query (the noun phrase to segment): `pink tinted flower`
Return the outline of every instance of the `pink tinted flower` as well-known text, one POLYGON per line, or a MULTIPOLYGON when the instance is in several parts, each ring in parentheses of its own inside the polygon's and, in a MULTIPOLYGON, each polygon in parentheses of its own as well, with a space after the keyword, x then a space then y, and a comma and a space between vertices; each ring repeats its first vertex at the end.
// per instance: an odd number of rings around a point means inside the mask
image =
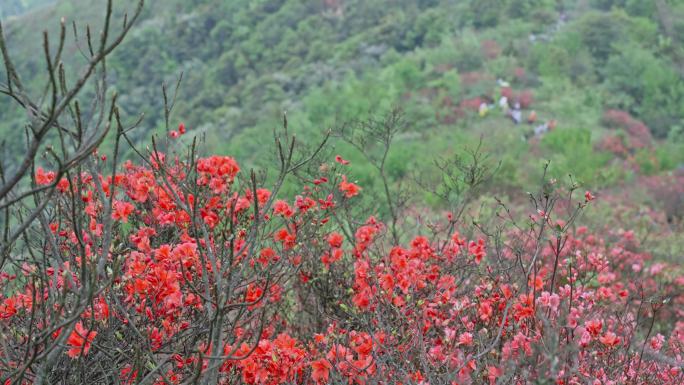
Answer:
POLYGON ((458 345, 471 346, 473 343, 473 337, 471 333, 465 332, 459 336, 459 340, 458 345))
POLYGON ((599 341, 603 344, 610 348, 615 346, 620 343, 620 339, 615 333, 611 332, 606 332, 604 335, 599 338, 599 341))
POLYGON ((340 155, 336 155, 335 160, 336 162, 341 164, 344 165, 348 165, 350 162, 347 160, 343 159, 340 155))
POLYGON ((554 312, 558 310, 558 307, 560 303, 560 298, 557 293, 551 294, 545 290, 537 300, 537 303, 541 305, 552 309, 554 312))
POLYGON ((594 337, 601 333, 603 327, 603 323, 599 320, 591 320, 586 322, 585 327, 588 332, 594 337))
POLYGON ((584 347, 588 346, 591 342, 592 338, 590 333, 589 332, 585 330, 582 334, 580 340, 580 346, 584 347))
POLYGON ((584 197, 585 195, 585 201, 587 202, 591 201, 596 198, 595 197, 590 191, 586 191, 584 197))
POLYGON ((665 340, 664 336, 660 334, 657 334, 657 335, 651 338, 649 344, 651 348, 655 351, 659 351, 662 347, 665 340))
POLYGON ((115 201, 113 207, 112 215, 112 219, 121 221, 124 223, 128 223, 128 216, 134 211, 134 207, 131 203, 127 202, 119 201, 115 201))

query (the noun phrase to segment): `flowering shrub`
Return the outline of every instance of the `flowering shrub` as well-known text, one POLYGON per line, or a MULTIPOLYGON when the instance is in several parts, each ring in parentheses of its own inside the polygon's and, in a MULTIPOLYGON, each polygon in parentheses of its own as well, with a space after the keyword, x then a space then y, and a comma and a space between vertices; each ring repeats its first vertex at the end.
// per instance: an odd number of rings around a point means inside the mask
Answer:
POLYGON ((667 218, 669 222, 681 221, 684 216, 684 171, 676 171, 670 175, 656 176, 645 176, 641 178, 642 184, 650 194, 653 200, 657 202, 662 206, 667 218))
MULTIPOLYGON (((456 233, 442 244, 435 244, 423 237, 416 237, 407 248, 395 247, 377 261, 372 259, 366 233, 378 234, 382 226, 371 221, 356 238, 353 289, 349 313, 357 326, 350 330, 335 324, 316 340, 322 349, 317 362, 320 378, 348 379, 359 384, 399 377, 403 383, 525 383, 532 378, 552 378, 559 384, 602 383, 679 383, 682 379, 680 364, 663 358, 680 355, 682 324, 668 325, 667 319, 677 319, 680 308, 666 310, 668 301, 682 302, 675 289, 682 284, 682 276, 667 275, 668 266, 651 262, 649 255, 635 252, 636 242, 630 232, 623 233, 610 244, 581 228, 566 240, 567 244, 559 255, 552 245, 528 252, 529 258, 540 257, 537 272, 520 285, 510 271, 497 270, 482 241, 468 241, 456 233), (667 338, 652 327, 656 324, 669 331, 667 338), (643 336, 644 317, 651 326, 643 336), (555 267, 560 269, 554 283, 555 267), (325 357, 327 365, 319 364, 325 357)), ((514 253, 504 252, 496 257, 510 263, 510 270, 520 261, 514 253)))
POLYGON ((602 151, 606 151, 623 158, 629 156, 629 150, 625 144, 625 140, 622 136, 616 135, 605 135, 597 145, 595 149, 602 151))
POLYGON ((642 122, 631 116, 628 112, 619 110, 608 110, 604 113, 603 118, 604 124, 610 127, 614 127, 622 129, 626 132, 629 138, 629 148, 633 150, 648 147, 650 147, 652 143, 652 137, 651 130, 642 122))
MULTIPOLYGON (((508 220, 490 229, 465 227, 452 216, 423 228, 425 235, 403 235, 401 245, 388 238, 386 226, 372 215, 362 219, 347 215, 363 190, 345 174, 350 163, 339 156, 317 169, 295 198, 277 197, 279 185, 298 164, 282 145, 281 170, 271 190, 263 187, 255 174, 244 177, 237 162, 229 156, 187 157, 152 151, 141 166, 127 161, 120 172, 101 175, 107 161, 98 158, 96 167, 64 177, 44 219, 45 239, 27 240, 27 257, 15 257, 2 269, 0 297, 0 374, 3 384, 83 383, 338 384, 521 384, 548 379, 558 384, 682 383, 683 322, 681 289, 684 283, 680 267, 653 260, 629 231, 600 235, 573 224, 576 217, 595 197, 589 192, 562 207, 569 213, 563 218, 554 213, 556 191, 547 185, 534 199, 536 209, 524 225, 508 220)), ((56 175, 38 168, 35 180, 40 185, 55 183, 56 175)))
POLYGON ((478 97, 473 97, 475 98, 464 99, 459 103, 458 108, 463 111, 474 111, 476 112, 484 101, 482 98, 478 97))

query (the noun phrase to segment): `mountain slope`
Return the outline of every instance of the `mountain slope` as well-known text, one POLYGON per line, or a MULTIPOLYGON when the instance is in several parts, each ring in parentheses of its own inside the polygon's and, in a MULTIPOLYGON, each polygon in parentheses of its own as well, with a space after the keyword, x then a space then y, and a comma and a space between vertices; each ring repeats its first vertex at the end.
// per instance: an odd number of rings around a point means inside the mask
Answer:
MULTIPOLYGON (((144 18, 109 63, 113 81, 128 117, 145 112, 144 126, 136 132, 136 140, 146 144, 151 132, 162 128, 161 82, 174 83, 181 71, 184 75, 174 117, 206 135, 210 150, 233 153, 249 165, 263 165, 271 155, 267 143, 283 111, 288 111, 293 129, 306 141, 345 121, 385 112, 397 105, 406 109, 407 132, 398 138, 389 159, 393 178, 400 180, 432 163, 431 159, 406 154, 450 155, 462 144, 474 143, 484 134, 486 147, 502 160, 499 183, 522 187, 539 176, 540 158, 553 159, 554 172, 561 177, 572 171, 590 185, 608 185, 627 176, 633 167, 623 164, 650 165, 653 172, 668 171, 683 162, 684 88, 678 58, 682 58, 682 45, 674 37, 684 35, 684 6, 678 2, 599 0, 585 2, 536 0, 477 1, 429 0, 373 0, 279 0, 275 1, 161 0, 147 2, 144 18), (541 121, 557 120, 558 130, 539 141, 523 140, 532 134, 533 126, 515 126, 497 110, 480 119, 474 112, 484 97, 497 99, 502 91, 496 79, 508 80, 515 96, 530 98, 525 114, 535 110, 541 121), (604 120, 604 110, 622 110, 632 118, 644 121, 649 135, 657 137, 656 146, 633 147, 631 133, 604 120), (602 141, 625 146, 628 154, 616 161, 602 141)), ((41 65, 35 52, 37 36, 28 20, 56 26, 60 15, 96 23, 102 11, 83 0, 62 0, 52 7, 9 21, 10 43, 27 73, 35 73, 41 65)), ((3 100, 0 133, 20 129, 24 120, 3 100)), ((366 185, 373 184, 373 170, 357 167, 356 172, 366 185)), ((362 158, 348 146, 336 141, 337 150, 348 152, 352 160, 362 158)), ((115 2, 119 13, 134 2, 115 2)))

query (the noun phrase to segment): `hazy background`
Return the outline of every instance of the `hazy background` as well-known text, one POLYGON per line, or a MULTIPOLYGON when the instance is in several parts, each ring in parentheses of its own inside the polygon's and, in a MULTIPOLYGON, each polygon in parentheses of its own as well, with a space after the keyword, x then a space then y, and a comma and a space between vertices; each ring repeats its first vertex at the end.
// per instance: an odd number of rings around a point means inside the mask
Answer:
MULTIPOLYGON (((172 122, 184 122, 192 132, 206 135, 207 151, 234 155, 245 167, 268 167, 272 159, 271 130, 280 124, 283 111, 287 111, 291 128, 303 142, 315 142, 327 130, 348 121, 382 115, 397 105, 405 111, 406 128, 396 139, 388 158, 388 172, 395 186, 415 187, 414 175, 436 173, 432 165, 435 157, 450 157, 482 141, 484 149, 500 166, 485 191, 512 200, 525 200, 525 192, 537 185, 545 160, 551 160, 550 173, 565 182, 569 174, 610 203, 652 210, 665 221, 679 221, 684 214, 684 47, 684 1, 676 0, 421 0, 254 0, 150 0, 134 31, 108 62, 111 86, 117 90, 126 116, 130 119, 144 111, 144 125, 131 135, 141 144, 147 144, 153 132, 163 136, 161 83, 173 84, 182 71, 184 75, 172 122), (515 125, 497 105, 502 92, 522 104, 523 124, 515 125), (554 131, 534 136, 534 127, 556 120, 554 131), (483 116, 477 110, 483 102, 496 105, 483 116), (537 117, 533 125, 525 122, 533 110, 537 117)), ((0 0, 0 11, 8 42, 25 82, 39 87, 43 66, 39 35, 44 27, 55 32, 62 17, 95 27, 102 22, 105 0, 0 0)), ((2 157, 7 161, 22 153, 22 133, 26 117, 6 98, 0 100, 0 135, 4 141, 2 157)), ((353 161, 351 173, 364 188, 368 200, 379 192, 375 170, 349 145, 333 140, 333 151, 353 161)), ((438 205, 431 195, 415 188, 412 203, 417 208, 438 205)), ((69 45, 64 59, 71 64, 84 63, 74 44, 69 45)), ((132 0, 114 1, 117 15, 134 6, 132 0)))

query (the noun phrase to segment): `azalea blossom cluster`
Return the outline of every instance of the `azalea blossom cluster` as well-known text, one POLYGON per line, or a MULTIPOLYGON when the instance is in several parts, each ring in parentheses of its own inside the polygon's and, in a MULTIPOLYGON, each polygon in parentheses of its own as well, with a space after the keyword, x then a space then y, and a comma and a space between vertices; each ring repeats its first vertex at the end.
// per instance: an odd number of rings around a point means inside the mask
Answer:
MULTIPOLYGON (((35 180, 38 185, 57 185, 46 236, 39 246, 45 258, 15 258, 0 275, 0 376, 5 384, 33 384, 47 361, 63 363, 46 375, 50 378, 70 378, 69 368, 84 363, 94 384, 114 375, 123 384, 237 383, 256 384, 523 384, 546 378, 557 384, 683 384, 684 325, 681 290, 684 286, 681 267, 654 260, 641 246, 631 231, 617 231, 600 236, 583 227, 570 227, 547 211, 530 216, 529 228, 516 227, 497 238, 476 229, 455 228, 451 218, 422 235, 406 236, 404 244, 393 244, 383 223, 375 217, 345 218, 363 190, 347 176, 350 163, 339 156, 302 187, 300 194, 291 199, 258 184, 255 176, 242 178, 239 164, 228 155, 185 160, 154 151, 141 166, 128 161, 120 172, 105 176, 85 170, 57 181, 54 173, 38 168, 35 180)), ((586 206, 595 197, 587 191, 579 205, 586 206)))
POLYGON ((610 244, 580 227, 569 239, 560 257, 561 270, 554 286, 549 285, 556 253, 550 245, 540 250, 541 260, 537 273, 521 284, 500 266, 515 270, 516 258, 512 253, 502 253, 503 264, 488 262, 483 242, 467 241, 457 233, 443 243, 433 243, 421 236, 414 238, 409 247, 393 247, 387 255, 377 259, 365 252, 369 238, 357 233, 356 247, 350 250, 354 258, 354 293, 351 299, 351 324, 366 326, 349 330, 336 325, 317 338, 320 357, 313 365, 316 381, 324 383, 334 376, 358 383, 388 383, 388 377, 402 383, 526 383, 535 378, 553 379, 556 384, 682 383, 683 378, 680 361, 684 340, 682 334, 684 323, 670 321, 682 317, 682 299, 679 293, 684 279, 675 267, 652 261, 650 255, 639 252, 633 232, 612 233, 610 244))

